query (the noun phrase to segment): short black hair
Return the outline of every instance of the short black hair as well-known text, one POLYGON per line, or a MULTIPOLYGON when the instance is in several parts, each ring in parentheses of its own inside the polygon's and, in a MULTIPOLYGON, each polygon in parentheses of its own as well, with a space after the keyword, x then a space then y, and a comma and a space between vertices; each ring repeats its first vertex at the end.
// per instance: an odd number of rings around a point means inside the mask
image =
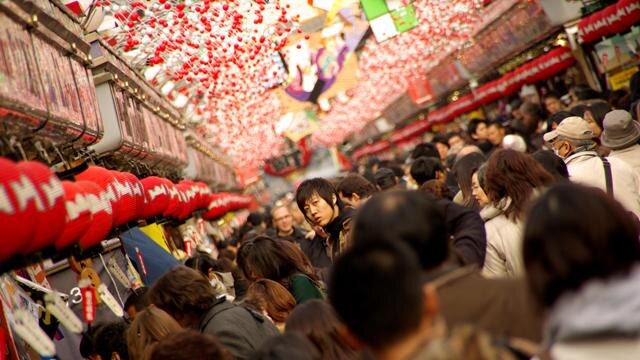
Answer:
POLYGON ((395 342, 410 334, 418 328, 422 319, 424 307, 420 268, 414 253, 403 244, 386 241, 355 244, 341 256, 333 267, 329 283, 329 299, 337 313, 351 331, 362 341, 373 347, 382 347, 395 342))
POLYGON ((95 335, 100 328, 104 324, 97 324, 90 327, 87 331, 82 334, 81 340, 79 346, 79 351, 81 356, 86 359, 92 356, 98 355, 95 344, 95 335))
POLYGON ((97 331, 94 338, 95 350, 98 355, 103 359, 111 359, 113 353, 117 353, 122 360, 129 360, 129 355, 126 337, 127 326, 124 321, 114 321, 116 322, 107 323, 100 327, 97 331))
POLYGON ((474 118, 469 121, 467 128, 469 134, 472 135, 476 134, 478 128, 480 124, 485 124, 486 127, 488 124, 486 120, 478 118, 474 118))
MULTIPOLYGON (((440 158, 439 153, 437 149, 434 144, 425 142, 426 143, 421 143, 415 146, 411 154, 411 159, 416 159, 420 157, 431 157, 439 159, 440 158)), ((448 147, 448 142, 447 145, 448 147)))
MULTIPOLYGON (((547 120, 548 131, 552 131, 552 125, 554 122, 557 126, 558 125, 566 118, 574 116, 572 113, 567 111, 562 110, 550 115, 547 120)), ((578 116, 582 117, 582 114, 578 116)))
POLYGON ((149 289, 148 287, 141 287, 137 289, 132 289, 130 294, 127 298, 124 304, 124 309, 125 311, 133 306, 137 312, 141 311, 151 304, 150 303, 147 296, 149 289))
POLYGON ((376 184, 382 191, 392 188, 398 184, 398 178, 396 174, 391 169, 385 168, 380 168, 374 176, 376 184))
POLYGON ((330 181, 322 178, 313 178, 304 181, 300 184, 296 192, 296 202, 302 213, 306 216, 304 209, 306 203, 312 196, 317 195, 321 198, 328 204, 331 206, 333 205, 333 196, 335 196, 339 207, 343 208, 336 189, 330 181))
POLYGON ((433 137, 432 142, 434 144, 442 144, 448 147, 449 147, 448 140, 447 136, 443 134, 437 134, 433 137))
POLYGON ((359 174, 351 173, 341 179, 337 186, 337 191, 348 197, 352 197, 355 192, 361 198, 368 197, 374 194, 377 190, 374 185, 368 180, 359 174))
POLYGON ((412 165, 411 163, 410 173, 412 177, 416 182, 420 186, 426 182, 430 180, 436 179, 436 174, 438 171, 443 172, 445 171, 441 163, 438 159, 425 157, 420 157, 413 161, 412 165))
POLYGON ((524 114, 528 114, 534 118, 537 119, 544 119, 545 117, 545 113, 543 109, 539 104, 527 101, 522 104, 520 108, 520 112, 524 114))
POLYGON ((265 218, 264 214, 257 212, 252 212, 248 215, 247 221, 250 225, 257 226, 261 224, 265 223, 265 218))
POLYGON ((506 127, 500 121, 496 120, 492 121, 490 121, 487 126, 488 127, 494 126, 500 129, 504 129, 506 127))
POLYGON ((544 101, 545 100, 550 98, 554 98, 560 100, 561 98, 560 94, 556 93, 557 92, 550 91, 542 97, 544 101))
POLYGON ((539 150, 532 154, 532 157, 539 163, 554 177, 555 181, 561 181, 569 179, 569 175, 567 167, 565 162, 559 156, 555 155, 552 151, 544 150, 539 150))
POLYGON ((353 231, 353 243, 362 243, 386 240, 391 240, 403 242, 410 246, 418 256, 421 267, 425 270, 430 270, 438 267, 445 262, 449 255, 449 238, 446 226, 444 215, 432 197, 422 192, 405 190, 383 193, 375 196, 362 206, 356 216, 353 231))
POLYGON ((523 257, 529 285, 537 302, 545 308, 549 308, 565 293, 576 290, 589 281, 597 279, 608 279, 614 276, 627 274, 640 260, 640 243, 638 239, 640 234, 636 220, 623 206, 601 190, 566 182, 553 186, 534 203, 528 215, 524 232, 523 257))
POLYGON ((601 94, 597 91, 586 85, 576 85, 576 86, 571 89, 571 90, 578 100, 582 101, 585 100, 599 99, 601 98, 601 94))

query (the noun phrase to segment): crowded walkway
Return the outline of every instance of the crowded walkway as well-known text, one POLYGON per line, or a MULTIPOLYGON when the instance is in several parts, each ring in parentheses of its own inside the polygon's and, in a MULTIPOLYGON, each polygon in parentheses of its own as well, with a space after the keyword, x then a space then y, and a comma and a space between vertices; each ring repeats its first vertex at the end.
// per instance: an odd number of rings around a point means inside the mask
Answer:
POLYGON ((640 360, 640 0, 0 0, 0 360, 640 360))
POLYGON ((541 115, 528 136, 517 129, 527 116, 498 121, 472 120, 467 129, 438 136, 393 159, 382 161, 371 157, 354 166, 354 172, 338 178, 304 180, 296 190, 250 216, 250 220, 228 244, 218 244, 226 256, 197 253, 162 276, 149 288, 136 289, 127 300, 129 321, 96 325, 85 337, 83 356, 89 359, 440 359, 634 359, 640 358, 638 290, 640 286, 640 186, 638 169, 640 124, 627 109, 616 109, 599 95, 597 99, 576 99, 568 105, 523 103, 519 112, 533 111, 541 115), (606 109, 592 122, 594 104, 606 109), (522 140, 507 142, 509 135, 522 140))

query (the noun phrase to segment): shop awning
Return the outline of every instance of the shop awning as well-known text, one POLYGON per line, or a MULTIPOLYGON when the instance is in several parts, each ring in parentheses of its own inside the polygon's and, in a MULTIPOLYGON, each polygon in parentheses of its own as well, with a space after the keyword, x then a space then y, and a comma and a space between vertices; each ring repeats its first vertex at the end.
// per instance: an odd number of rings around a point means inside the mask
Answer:
POLYGON ((618 2, 588 16, 581 20, 578 25, 578 30, 579 40, 583 43, 589 43, 594 42, 611 35, 624 32, 634 25, 640 23, 640 0, 620 0, 618 2))
POLYGON ((566 47, 558 47, 537 58, 517 68, 498 79, 488 83, 476 89, 473 93, 466 95, 444 107, 431 112, 428 116, 428 120, 429 124, 449 122, 455 118, 478 107, 495 101, 502 97, 510 95, 519 90, 523 85, 533 83, 544 80, 573 65, 575 61, 570 49, 566 47))

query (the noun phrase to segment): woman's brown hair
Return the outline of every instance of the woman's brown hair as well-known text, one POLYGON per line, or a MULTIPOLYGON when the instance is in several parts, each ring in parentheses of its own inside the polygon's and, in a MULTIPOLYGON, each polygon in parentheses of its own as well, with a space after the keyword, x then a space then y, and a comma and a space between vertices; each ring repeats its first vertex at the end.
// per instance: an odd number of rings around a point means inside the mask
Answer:
POLYGON ((500 201, 505 198, 509 198, 511 202, 506 209, 503 209, 506 216, 512 219, 520 218, 535 189, 550 185, 553 181, 553 177, 534 159, 529 155, 518 152, 514 150, 505 149, 494 152, 488 160, 485 178, 486 180, 486 192, 489 199, 495 206, 499 206, 500 201))
POLYGON ((340 360, 353 359, 357 358, 356 351, 349 347, 342 339, 339 333, 339 328, 344 325, 340 322, 333 308, 327 301, 317 300, 311 300, 300 305, 291 313, 286 323, 285 332, 298 332, 304 334, 319 350, 325 360, 340 360))
POLYGON ((149 293, 149 301, 169 314, 184 325, 183 320, 185 321, 191 317, 198 317, 209 310, 217 301, 215 292, 208 279, 198 271, 184 266, 179 266, 172 269, 155 282, 149 293))
POLYGON ((257 310, 266 312, 269 317, 275 322, 280 323, 284 323, 287 319, 289 315, 296 305, 296 301, 292 294, 283 286, 279 283, 268 279, 260 279, 251 284, 248 289, 245 302, 253 307, 257 310))
POLYGON ((303 253, 294 250, 282 240, 275 240, 266 236, 259 236, 254 239, 247 242, 242 245, 238 252, 237 261, 238 265, 243 271, 246 277, 251 280, 256 280, 262 278, 270 279, 279 282, 287 287, 289 277, 297 273, 301 273, 316 281, 319 279, 313 271, 309 261, 303 253))
POLYGON ((153 345, 167 336, 171 334, 177 333, 183 330, 176 320, 164 311, 152 305, 147 308, 143 311, 137 314, 127 332, 127 342, 130 358, 133 360, 149 360, 153 345))

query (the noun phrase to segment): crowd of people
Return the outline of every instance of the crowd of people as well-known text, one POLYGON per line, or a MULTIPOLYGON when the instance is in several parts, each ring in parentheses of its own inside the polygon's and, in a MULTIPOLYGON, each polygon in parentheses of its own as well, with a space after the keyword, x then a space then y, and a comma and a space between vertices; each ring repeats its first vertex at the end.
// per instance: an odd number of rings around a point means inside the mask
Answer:
POLYGON ((292 195, 284 197, 267 210, 253 213, 234 241, 220 245, 218 258, 198 252, 183 265, 172 269, 150 287, 135 290, 126 302, 127 321, 96 325, 83 337, 82 355, 89 359, 155 360, 176 359, 517 359, 640 359, 640 187, 640 124, 629 110, 635 99, 627 94, 613 94, 606 100, 593 90, 577 87, 571 91, 571 105, 550 92, 538 103, 526 101, 511 111, 512 118, 503 121, 471 120, 465 130, 436 135, 430 141, 417 145, 410 154, 389 160, 367 159, 354 168, 354 172, 335 179, 314 178, 303 181, 292 195))

